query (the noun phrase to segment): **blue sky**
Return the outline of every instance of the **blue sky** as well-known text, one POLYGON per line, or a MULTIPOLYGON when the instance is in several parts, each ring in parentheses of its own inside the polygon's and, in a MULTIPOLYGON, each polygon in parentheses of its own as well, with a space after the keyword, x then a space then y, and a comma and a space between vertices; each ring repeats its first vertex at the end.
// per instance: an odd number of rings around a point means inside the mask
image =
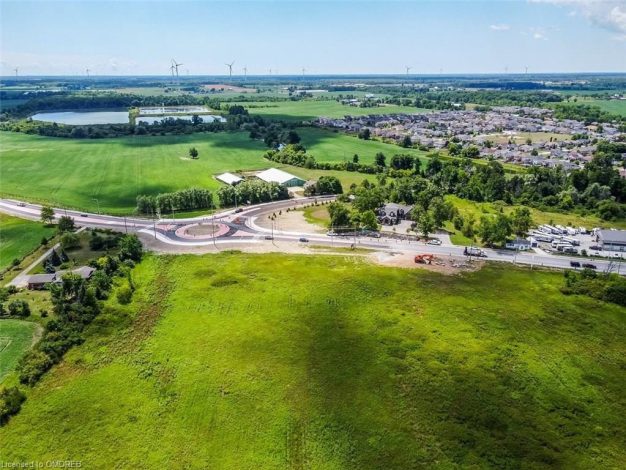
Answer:
POLYGON ((405 65, 411 66, 411 73, 479 73, 522 72, 527 65, 530 72, 559 72, 626 71, 626 1, 570 0, 413 1, 409 0, 367 2, 355 1, 187 1, 22 1, 0 0, 1 52, 1 73, 8 76, 18 66, 21 75, 83 74, 88 67, 92 74, 167 74, 171 57, 183 63, 180 73, 201 74, 222 74, 226 72, 225 62, 235 61, 234 74, 247 65, 249 75, 266 74, 270 68, 280 74, 299 74, 303 66, 312 74, 342 73, 403 73, 405 65))

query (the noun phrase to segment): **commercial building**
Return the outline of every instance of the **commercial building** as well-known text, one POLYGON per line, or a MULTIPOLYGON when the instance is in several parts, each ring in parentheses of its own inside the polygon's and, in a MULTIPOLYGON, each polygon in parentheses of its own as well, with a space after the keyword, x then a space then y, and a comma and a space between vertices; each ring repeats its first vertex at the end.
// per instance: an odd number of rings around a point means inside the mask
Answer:
POLYGON ((306 182, 305 180, 281 170, 275 168, 271 168, 257 174, 256 177, 266 182, 271 182, 277 183, 283 185, 287 187, 304 186, 306 182))
POLYGON ((604 251, 619 251, 621 252, 626 251, 626 230, 598 230, 596 234, 598 242, 604 251))

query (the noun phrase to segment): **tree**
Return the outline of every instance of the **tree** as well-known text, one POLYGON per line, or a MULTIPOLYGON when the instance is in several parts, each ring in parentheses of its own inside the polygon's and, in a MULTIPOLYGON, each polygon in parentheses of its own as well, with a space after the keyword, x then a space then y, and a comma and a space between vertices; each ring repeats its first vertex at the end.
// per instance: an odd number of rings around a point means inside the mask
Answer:
POLYGON ((358 135, 359 139, 368 140, 369 140, 371 136, 371 132, 369 128, 363 128, 359 133, 358 135))
POLYGON ((519 236, 525 235, 533 224, 532 218, 530 210, 526 207, 517 207, 513 212, 510 219, 512 232, 519 236))
POLYGON ((359 214, 359 224, 363 229, 377 231, 379 227, 378 221, 376 215, 373 210, 369 210, 359 214))
POLYGON ((386 159, 385 155, 381 152, 377 152, 375 156, 375 163, 377 166, 384 167, 386 166, 386 159))
POLYGON ((411 148, 413 144, 411 139, 409 135, 405 136, 404 137, 401 142, 401 146, 405 148, 411 148))
POLYGON ((509 218, 500 212, 495 219, 484 215, 481 219, 480 225, 478 229, 478 234, 482 239, 484 243, 490 246, 503 245, 511 234, 511 224, 509 218))
POLYGON ((9 315, 13 316, 22 317, 28 317, 31 313, 29 305, 25 300, 16 300, 11 301, 8 305, 8 311, 9 315))
POLYGON ((80 240, 78 235, 74 233, 70 232, 65 232, 61 237, 61 247, 65 250, 80 247, 80 240))
POLYGON ((416 206, 413 211, 412 216, 415 222, 417 230, 426 238, 436 229, 434 220, 431 212, 424 209, 422 207, 416 206))
POLYGON ((3 387, 0 390, 0 426, 4 425, 9 420, 10 416, 17 414, 21 408, 21 404, 26 400, 26 395, 16 387, 7 388, 3 387))
POLYGON ((136 235, 132 234, 128 234, 121 237, 119 243, 119 259, 123 261, 128 259, 134 261, 140 261, 143 254, 143 248, 139 239, 136 235))
POLYGON ((297 132, 293 130, 290 130, 284 139, 284 143, 287 144, 298 144, 301 140, 301 139, 297 132))
POLYGON ((189 150, 189 156, 193 159, 197 159, 198 157, 198 151, 195 147, 191 147, 189 150))
POLYGON ((42 223, 46 224, 50 224, 53 222, 54 218, 54 210, 52 207, 48 206, 42 206, 41 210, 41 214, 40 216, 42 223))
POLYGON ((327 209, 330 217, 330 228, 340 228, 347 227, 350 223, 350 212, 345 204, 334 202, 329 204, 327 209))
POLYGON ((359 158, 358 154, 354 154, 353 157, 352 162, 356 164, 360 163, 359 162, 359 158))
POLYGON ((75 227, 74 219, 72 217, 66 216, 62 216, 59 218, 58 225, 58 231, 62 233, 63 232, 70 232, 74 231, 75 227))

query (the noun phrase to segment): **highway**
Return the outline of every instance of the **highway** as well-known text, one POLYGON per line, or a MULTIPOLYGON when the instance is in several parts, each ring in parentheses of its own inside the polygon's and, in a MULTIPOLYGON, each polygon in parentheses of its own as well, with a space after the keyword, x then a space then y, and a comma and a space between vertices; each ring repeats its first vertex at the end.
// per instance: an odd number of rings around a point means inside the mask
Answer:
MULTIPOLYGON (((270 229, 259 226, 256 221, 272 213, 323 200, 333 200, 333 197, 307 197, 266 203, 227 210, 208 215, 188 218, 172 219, 163 218, 158 220, 136 217, 124 217, 55 208, 55 217, 67 215, 73 218, 77 227, 106 228, 133 233, 138 233, 144 241, 150 237, 159 244, 159 251, 178 253, 185 247, 223 247, 252 245, 262 243, 272 243, 274 251, 280 251, 282 244, 299 244, 300 238, 306 238, 309 244, 339 247, 355 247, 390 252, 432 253, 436 255, 464 257, 464 247, 445 243, 441 245, 429 245, 420 241, 358 236, 342 237, 316 233, 292 232, 270 229), (186 225, 213 222, 225 227, 223 235, 206 239, 183 237, 175 232, 186 225)), ((574 261, 592 263, 600 271, 611 270, 623 275, 626 267, 622 267, 620 262, 602 259, 555 255, 541 251, 531 252, 517 252, 509 250, 484 249, 486 256, 485 260, 512 263, 531 266, 567 269, 571 267, 570 262, 574 261)), ((41 205, 8 199, 0 199, 0 212, 29 220, 40 220, 41 205)))

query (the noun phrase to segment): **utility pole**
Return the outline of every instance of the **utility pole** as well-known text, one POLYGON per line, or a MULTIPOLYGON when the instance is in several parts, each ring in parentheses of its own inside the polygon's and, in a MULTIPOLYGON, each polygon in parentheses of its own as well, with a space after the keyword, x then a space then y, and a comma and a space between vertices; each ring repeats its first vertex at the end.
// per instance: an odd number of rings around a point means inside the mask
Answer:
POLYGON ((124 217, 125 233, 128 233, 127 220, 125 215, 124 217))

